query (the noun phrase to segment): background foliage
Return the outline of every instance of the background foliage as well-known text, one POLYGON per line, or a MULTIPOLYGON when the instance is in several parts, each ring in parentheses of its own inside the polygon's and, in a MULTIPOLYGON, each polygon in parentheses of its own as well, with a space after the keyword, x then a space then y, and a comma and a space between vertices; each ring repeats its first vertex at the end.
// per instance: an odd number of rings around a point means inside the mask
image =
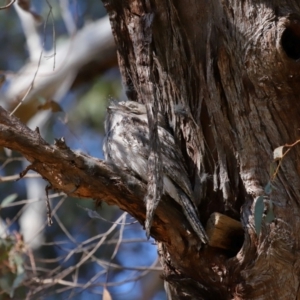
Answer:
MULTIPOLYGON (((165 299, 155 246, 153 240, 147 241, 144 232, 139 224, 129 216, 115 207, 109 207, 105 204, 95 211, 93 200, 69 198, 65 195, 50 191, 49 197, 52 209, 53 226, 47 226, 46 205, 46 182, 31 172, 26 178, 17 181, 19 174, 26 166, 26 161, 19 154, 1 148, 0 185, 0 222, 0 299, 99 299, 106 289, 113 299, 165 299)), ((68 146, 75 150, 79 150, 102 159, 102 143, 104 132, 103 124, 107 105, 111 99, 124 99, 118 70, 116 66, 68 89, 60 99, 48 99, 41 95, 37 97, 35 104, 24 109, 27 98, 17 111, 18 118, 29 124, 45 110, 47 114, 38 125, 44 138, 51 143, 58 138, 64 137, 68 146), (53 113, 53 105, 44 105, 53 100, 57 105, 53 113)), ((70 39, 65 21, 62 17, 65 8, 70 12, 77 31, 105 15, 105 11, 100 1, 40 1, 31 2, 31 11, 43 18, 38 29, 46 50, 50 50, 70 39), (50 11, 51 16, 47 19, 50 11)), ((20 19, 14 8, 0 10, 0 41, 1 47, 0 66, 2 82, 0 105, 10 108, 15 107, 16 99, 8 99, 3 96, 12 83, 11 78, 25 75, 19 72, 28 62, 28 50, 20 19)), ((0 5, 6 5, 5 1, 1 1, 0 5)), ((74 48, 70 51, 78 51, 74 48)))

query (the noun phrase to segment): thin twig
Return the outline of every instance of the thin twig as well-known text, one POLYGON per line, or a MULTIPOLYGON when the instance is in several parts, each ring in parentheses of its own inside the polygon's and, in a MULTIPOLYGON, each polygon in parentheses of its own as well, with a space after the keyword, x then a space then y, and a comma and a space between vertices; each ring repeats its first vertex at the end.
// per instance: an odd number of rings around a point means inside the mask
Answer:
MULTIPOLYGON (((0 175, 0 182, 4 182, 15 181, 19 179, 20 179, 20 176, 18 175, 10 175, 12 176, 8 176, 2 177, 0 175)), ((21 178, 23 178, 42 178, 40 174, 34 173, 30 174, 27 174, 21 178)))
POLYGON ((7 9, 13 5, 13 3, 17 0, 12 0, 11 2, 4 6, 1 6, 0 9, 1 10, 7 9))

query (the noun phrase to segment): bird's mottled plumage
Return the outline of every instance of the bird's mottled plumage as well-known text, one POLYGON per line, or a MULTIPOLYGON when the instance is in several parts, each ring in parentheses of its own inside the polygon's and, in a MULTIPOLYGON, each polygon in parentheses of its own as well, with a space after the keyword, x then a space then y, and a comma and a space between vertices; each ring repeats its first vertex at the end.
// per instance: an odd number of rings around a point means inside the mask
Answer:
MULTIPOLYGON (((106 160, 130 172, 135 176, 139 176, 143 181, 148 182, 148 176, 149 138, 149 132, 146 107, 139 103, 131 101, 127 101, 114 104, 109 106, 105 124, 106 136, 103 149, 106 160)), ((165 129, 165 119, 159 112, 158 117, 158 130, 163 169, 163 184, 164 192, 181 205, 184 213, 192 227, 203 243, 208 243, 208 238, 199 220, 196 207, 194 203, 191 185, 183 161, 182 155, 175 143, 174 138, 170 132, 165 129)))

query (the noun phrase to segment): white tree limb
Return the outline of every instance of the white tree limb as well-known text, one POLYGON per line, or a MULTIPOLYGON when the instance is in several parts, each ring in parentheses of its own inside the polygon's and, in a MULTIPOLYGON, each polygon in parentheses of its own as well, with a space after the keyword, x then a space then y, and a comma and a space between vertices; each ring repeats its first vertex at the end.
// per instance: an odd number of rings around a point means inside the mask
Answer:
MULTIPOLYGON (((61 97, 69 88, 81 67, 88 63, 96 60, 100 63, 115 55, 115 49, 114 42, 108 17, 105 17, 97 21, 89 24, 79 31, 71 38, 56 47, 55 62, 55 68, 53 71, 53 58, 49 59, 50 56, 53 55, 52 51, 44 51, 39 64, 38 61, 30 62, 21 69, 17 74, 9 76, 7 88, 3 89, 0 94, 0 105, 7 107, 13 101, 22 99, 32 84, 32 88, 26 97, 25 102, 37 96, 43 97, 47 99, 52 99, 55 97, 61 97)), ((37 55, 32 53, 29 56, 34 57, 37 55)), ((41 50, 38 48, 39 56, 41 50)))

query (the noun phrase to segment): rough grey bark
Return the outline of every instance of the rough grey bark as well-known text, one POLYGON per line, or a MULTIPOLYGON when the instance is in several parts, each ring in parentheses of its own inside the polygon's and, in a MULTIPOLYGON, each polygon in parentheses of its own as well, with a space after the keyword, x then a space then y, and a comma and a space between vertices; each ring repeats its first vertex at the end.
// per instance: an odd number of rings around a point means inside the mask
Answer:
MULTIPOLYGON (((272 183, 274 187, 267 200, 272 201, 276 218, 269 224, 263 222, 261 233, 258 237, 253 226, 254 200, 259 196, 265 196, 264 188, 270 179, 269 168, 272 162, 272 151, 279 146, 297 141, 299 135, 300 21, 300 5, 295 1, 216 1, 188 1, 184 0, 170 1, 127 1, 104 1, 110 17, 118 51, 120 67, 129 98, 151 105, 156 102, 159 111, 165 114, 189 169, 189 174, 199 208, 202 222, 206 221, 212 212, 220 212, 242 221, 245 233, 242 247, 238 253, 230 253, 204 246, 199 252, 197 237, 186 230, 190 226, 181 212, 166 195, 157 207, 151 230, 152 235, 158 242, 164 268, 164 273, 172 299, 297 299, 299 295, 299 194, 300 188, 298 148, 294 147, 283 160, 279 172, 272 183), (151 40, 142 44, 135 38, 144 28, 144 21, 149 14, 154 16, 151 32, 151 40), (149 84, 146 90, 140 88, 149 84)), ((0 108, 0 145, 19 151, 31 162, 30 168, 40 173, 54 188, 74 196, 100 199, 116 205, 132 214, 144 225, 145 209, 143 201, 146 191, 145 185, 105 162, 71 151, 61 140, 52 146, 46 143, 38 133, 30 130, 17 119, 0 108)))
POLYGON ((242 221, 245 233, 243 246, 238 253, 227 253, 220 250, 206 248, 199 252, 187 245, 184 250, 190 254, 183 257, 170 251, 169 245, 162 244, 166 278, 170 283, 170 292, 174 299, 296 299, 299 295, 299 195, 300 187, 298 150, 294 148, 284 159, 279 172, 272 183, 274 188, 268 198, 274 205, 275 220, 269 224, 263 223, 262 232, 257 237, 253 224, 254 199, 265 194, 264 187, 270 180, 269 168, 272 162, 272 152, 276 147, 297 141, 299 134, 299 122, 300 104, 299 100, 300 56, 300 5, 295 1, 188 1, 184 0, 170 1, 131 1, 109 0, 103 1, 109 14, 118 50, 119 62, 124 83, 129 99, 148 103, 157 99, 159 110, 167 115, 169 124, 189 166, 190 178, 194 188, 202 220, 207 220, 211 213, 217 211, 242 221), (140 40, 148 14, 154 14, 150 57, 145 57, 145 41, 140 40), (147 79, 153 88, 145 94, 143 79, 147 79), (151 70, 151 75, 142 72, 151 70), (140 71, 141 61, 144 69, 140 71))

